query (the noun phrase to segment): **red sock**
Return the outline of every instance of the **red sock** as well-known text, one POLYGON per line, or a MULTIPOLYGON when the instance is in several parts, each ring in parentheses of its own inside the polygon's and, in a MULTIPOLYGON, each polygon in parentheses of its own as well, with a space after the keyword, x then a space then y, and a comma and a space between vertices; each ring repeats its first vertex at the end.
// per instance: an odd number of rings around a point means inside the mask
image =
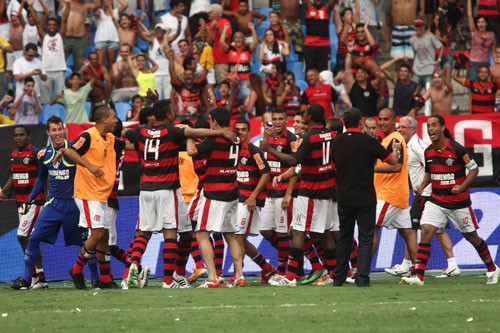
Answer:
POLYGON ((259 253, 256 257, 252 258, 253 261, 262 269, 264 269, 265 266, 268 265, 268 264, 264 257, 259 253))
POLYGON ((487 267, 487 272, 491 272, 496 270, 496 266, 491 257, 491 255, 488 246, 484 240, 481 240, 481 243, 477 246, 475 246, 475 248, 480 257, 483 261, 487 267))
POLYGON ((132 247, 133 248, 131 262, 133 264, 139 265, 142 257, 147 247, 147 246, 149 239, 143 236, 139 236, 134 239, 132 247))
POLYGON ((314 249, 312 240, 306 235, 305 238, 304 246, 303 248, 305 256, 307 257, 311 264, 313 270, 319 270, 323 269, 323 265, 320 263, 319 258, 316 253, 314 249))
POLYGON ((173 272, 174 272, 177 253, 177 243, 176 239, 165 239, 163 247, 163 257, 164 269, 163 282, 170 284, 173 282, 173 272))
POLYGON ((426 265, 430 257, 431 249, 431 244, 429 243, 419 243, 419 244, 416 257, 415 272, 417 277, 422 281, 424 280, 425 271, 426 269, 426 265))
POLYGON ((83 246, 82 249, 77 258, 76 262, 73 267, 73 274, 79 274, 83 272, 83 269, 89 258, 93 257, 95 255, 95 251, 87 251, 83 246))
POLYGON ((110 252, 110 254, 115 258, 124 264, 126 264, 128 260, 128 256, 126 252, 123 249, 116 245, 111 245, 109 246, 110 252))
POLYGON ((289 249, 288 272, 286 275, 287 280, 292 280, 296 278, 297 274, 297 269, 299 262, 300 258, 303 257, 303 253, 302 249, 294 248, 293 247, 289 249))
POLYGON ((100 279, 103 283, 107 283, 112 282, 111 271, 110 261, 99 261, 99 265, 100 279))
MULTIPOLYGON (((289 236, 280 236, 278 239, 278 265, 277 270, 280 275, 285 275, 286 273, 287 266, 288 260, 290 253, 290 243, 289 236)), ((297 262, 301 259, 297 257, 296 260, 297 262)))

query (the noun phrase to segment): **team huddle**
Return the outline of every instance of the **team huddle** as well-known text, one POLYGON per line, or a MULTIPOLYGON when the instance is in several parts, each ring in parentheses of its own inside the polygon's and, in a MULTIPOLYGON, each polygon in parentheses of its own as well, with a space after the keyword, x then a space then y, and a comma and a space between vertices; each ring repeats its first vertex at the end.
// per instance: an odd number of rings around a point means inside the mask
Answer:
POLYGON ((371 260, 378 247, 378 231, 381 227, 397 229, 406 242, 406 253, 402 264, 386 269, 387 273, 400 277, 406 284, 423 285, 432 236, 437 235, 449 263, 441 277, 456 276, 461 272, 454 261, 451 241, 445 232, 448 218, 474 247, 487 267, 487 284, 497 284, 500 270, 493 261, 486 243, 476 232, 478 225, 473 211, 468 188, 478 173, 478 166, 466 149, 450 138, 443 116, 435 115, 427 119, 428 134, 432 142, 429 147, 416 135, 417 121, 411 117, 402 117, 396 129, 396 113, 390 109, 380 111, 378 120, 384 139, 371 137, 369 124, 358 109, 352 108, 342 113, 343 120, 329 118, 325 123, 325 110, 320 104, 312 104, 294 117, 295 134, 287 129, 288 118, 285 110, 276 108, 264 113, 262 138, 256 143, 250 143, 250 123, 242 117, 230 127, 231 114, 226 108, 218 107, 211 110, 207 120, 174 125, 175 113, 167 101, 160 101, 143 113, 149 115, 138 128, 124 130, 113 109, 101 106, 95 113, 95 126, 81 133, 73 143, 66 140, 64 125, 60 118, 53 116, 47 120, 47 131, 52 143, 39 151, 31 145, 29 128, 15 125, 13 135, 16 146, 11 155, 12 177, 2 190, 14 187, 20 220, 18 238, 25 252, 25 271, 12 285, 13 289, 47 288, 40 249, 40 242, 54 243, 62 225, 66 244, 82 247, 69 274, 76 288, 87 289, 83 272, 85 264, 90 267, 92 288, 118 288, 111 271, 110 258, 114 257, 125 265, 121 289, 147 287, 149 268, 141 265, 141 259, 153 233, 163 233, 163 288, 189 288, 194 280, 206 273, 208 277, 197 288, 240 287, 247 285, 242 268, 245 254, 261 267, 261 283, 276 286, 355 284, 359 287, 369 287, 371 260), (135 229, 135 237, 126 252, 118 246, 115 224, 119 207, 117 197, 118 177, 125 150, 137 151, 141 166, 138 222, 135 229), (181 193, 179 156, 183 151, 192 157, 194 170, 199 179, 198 189, 188 206, 181 193), (272 266, 246 238, 260 234, 277 250, 278 266, 272 266), (223 237, 227 243, 234 267, 233 275, 226 281, 222 276, 223 237), (186 266, 190 253, 196 261, 196 271, 187 277, 186 266), (408 179, 416 197, 410 209, 408 179), (304 257, 311 262, 312 272, 304 273, 304 257), (359 246, 354 236, 354 227, 357 222, 359 246), (47 199, 43 192, 49 180, 47 199), (417 229, 421 229, 420 242, 417 241, 417 229))

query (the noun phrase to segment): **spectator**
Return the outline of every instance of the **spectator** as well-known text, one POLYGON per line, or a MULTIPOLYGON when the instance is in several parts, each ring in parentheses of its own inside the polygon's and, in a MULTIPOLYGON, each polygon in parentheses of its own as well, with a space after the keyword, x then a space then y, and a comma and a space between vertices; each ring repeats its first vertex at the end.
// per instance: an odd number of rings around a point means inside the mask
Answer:
POLYGON ((90 80, 94 78, 94 85, 92 90, 89 96, 93 105, 93 110, 95 105, 106 105, 108 102, 112 87, 112 81, 109 73, 107 68, 103 65, 99 64, 98 57, 96 52, 90 52, 87 60, 82 60, 82 66, 79 71, 79 73, 83 79, 85 83, 90 80))
POLYGON ((230 111, 231 115, 231 121, 235 121, 242 117, 238 104, 237 100, 231 90, 231 83, 226 80, 219 84, 219 97, 215 98, 215 103, 211 103, 213 108, 218 107, 223 107, 230 111))
POLYGON ((285 84, 284 80, 285 76, 285 71, 286 69, 284 63, 280 61, 278 61, 271 64, 271 73, 266 78, 264 85, 264 92, 266 96, 270 98, 274 107, 278 106, 277 105, 277 96, 282 94, 285 89, 285 84))
MULTIPOLYGON (((13 87, 13 65, 16 60, 23 57, 23 45, 22 41, 23 29, 17 11, 15 11, 10 14, 10 34, 8 40, 13 49, 11 53, 7 53, 7 67, 6 67, 8 74, 8 83, 9 89, 13 87)), ((13 0, 11 4, 17 1, 13 0)))
POLYGON ((88 3, 77 0, 64 0, 65 4, 65 8, 63 13, 60 33, 64 38, 65 54, 67 59, 72 53, 74 62, 73 70, 77 72, 79 65, 79 61, 84 58, 84 54, 86 46, 86 31, 85 24, 87 16, 95 10, 95 3, 93 2, 88 3))
POLYGON ((148 90, 155 91, 155 80, 154 73, 158 68, 158 66, 154 60, 148 57, 148 55, 140 53, 142 54, 128 57, 128 62, 131 69, 132 73, 135 77, 139 87, 138 95, 144 98, 147 97, 148 90), (147 67, 148 59, 151 64, 151 68, 147 67))
MULTIPOLYGON (((128 4, 124 12, 123 13, 130 16, 134 15, 137 16, 138 14, 138 10, 140 10, 141 14, 138 18, 141 23, 145 22, 147 18, 146 4, 146 0, 126 0, 124 1, 128 4)), ((113 6, 116 8, 120 6, 120 4, 119 0, 113 0, 113 6)))
POLYGON ((490 113, 495 111, 495 96, 500 86, 500 81, 491 82, 489 79, 490 75, 489 65, 484 65, 479 68, 477 75, 479 80, 475 81, 472 81, 468 79, 460 77, 457 69, 454 70, 452 74, 453 79, 460 84, 470 90, 471 106, 471 110, 472 114, 477 114, 490 113))
POLYGON ((290 46, 290 38, 287 31, 282 24, 282 23, 279 16, 279 12, 273 10, 269 14, 270 29, 274 31, 275 39, 278 41, 282 41, 286 43, 290 46))
POLYGON ((60 93, 64 88, 65 74, 67 69, 66 60, 64 52, 64 46, 63 39, 58 30, 58 21, 52 17, 47 20, 47 30, 42 32, 43 39, 42 50, 42 71, 47 75, 47 80, 41 84, 41 100, 42 104, 47 104, 53 96, 60 93))
POLYGON ((443 50, 443 45, 436 36, 431 33, 426 31, 424 25, 424 21, 418 17, 414 22, 416 33, 410 40, 415 56, 414 58, 413 69, 414 77, 421 88, 427 89, 425 88, 432 83, 432 76, 435 66, 441 63, 443 50), (438 57, 436 61, 436 49, 438 52, 438 57))
POLYGON ((115 102, 126 102, 132 98, 133 96, 137 94, 139 89, 135 77, 132 72, 128 62, 128 57, 133 54, 133 50, 131 44, 122 44, 120 47, 120 55, 121 59, 113 64, 112 69, 112 79, 114 87, 111 93, 111 99, 115 102))
MULTIPOLYGON (((494 81, 500 80, 500 44, 497 44, 495 48, 494 59, 494 63, 490 68, 492 79, 494 81)), ((1 69, 1 65, 0 67, 1 69)))
POLYGON ((16 99, 21 95, 23 91, 24 81, 27 77, 32 76, 35 81, 35 89, 37 96, 41 96, 40 84, 41 86, 41 81, 45 81, 47 77, 42 71, 42 64, 41 60, 37 58, 37 45, 30 43, 25 46, 24 51, 24 55, 16 60, 13 65, 13 74, 16 80, 16 99))
POLYGON ((334 115, 338 117, 338 99, 337 95, 333 89, 330 85, 321 83, 318 71, 315 69, 309 69, 306 73, 306 79, 309 86, 303 91, 301 98, 301 110, 305 110, 308 105, 314 103, 321 105, 325 111, 325 119, 330 117, 334 115), (332 104, 335 104, 334 108, 333 109, 332 104))
MULTIPOLYGON (((432 114, 448 115, 452 114, 452 108, 453 88, 451 82, 447 81, 442 70, 439 70, 433 73, 433 84, 425 93, 422 97, 423 101, 424 102, 430 99, 432 104, 432 114)), ((423 104, 418 105, 420 108, 423 104)))
POLYGON ((186 39, 190 45, 191 41, 191 33, 187 17, 183 15, 185 8, 185 4, 183 0, 171 0, 170 3, 171 10, 167 13, 159 18, 158 23, 162 24, 165 30, 169 32, 168 37, 173 38, 172 43, 174 49, 176 53, 179 53, 178 41, 186 39))
POLYGON ((95 79, 91 79, 88 83, 81 87, 81 77, 79 73, 72 73, 69 80, 70 88, 63 91, 50 101, 50 106, 56 103, 61 103, 65 108, 66 114, 65 118, 67 123, 89 123, 89 118, 86 111, 85 106, 86 101, 89 94, 92 89, 95 79))
MULTIPOLYGON (((226 17, 234 17, 237 23, 238 31, 243 33, 244 37, 244 41, 246 45, 251 45, 253 42, 253 34, 249 24, 251 23, 253 24, 254 19, 257 19, 256 25, 258 26, 267 19, 265 15, 259 13, 254 11, 250 11, 249 8, 248 0, 240 0, 238 4, 238 11, 224 10, 223 13, 226 17)), ((221 4, 223 8, 228 0, 223 0, 221 4)))
POLYGON ((175 67, 177 75, 182 77, 183 72, 184 68, 183 64, 185 59, 190 56, 191 47, 189 41, 186 39, 182 39, 177 42, 177 48, 173 48, 175 53, 175 67))
POLYGON ((264 73, 268 75, 271 74, 271 64, 279 61, 284 62, 285 58, 289 53, 289 46, 285 42, 276 40, 272 29, 266 29, 264 36, 264 40, 260 46, 259 53, 259 59, 262 63, 260 69, 261 73, 264 73))
POLYGON ((197 68, 201 68, 204 71, 206 71, 206 76, 208 84, 213 87, 216 84, 214 66, 214 62, 212 48, 207 42, 198 39, 193 42, 192 48, 192 56, 197 63, 197 68))
POLYGON ((240 83, 239 93, 244 101, 250 93, 249 86, 247 85, 247 81, 251 73, 251 67, 252 55, 256 48, 258 41, 256 32, 253 23, 249 23, 250 29, 252 31, 253 43, 247 46, 244 41, 244 36, 242 32, 236 32, 233 37, 233 42, 230 46, 225 42, 228 29, 231 28, 227 25, 225 25, 220 38, 220 44, 223 51, 227 53, 228 61, 228 75, 230 79, 237 76, 240 83))
MULTIPOLYGON (((330 46, 330 38, 329 31, 330 17, 335 1, 331 0, 325 5, 323 0, 307 0, 303 2, 306 6, 306 35, 304 41, 304 58, 306 67, 306 71, 312 68, 318 69, 318 72, 328 69, 328 63, 331 51, 330 46)), ((329 117, 326 113, 324 117, 329 117)))
POLYGON ((368 135, 375 139, 380 143, 382 139, 379 135, 378 137, 379 127, 378 122, 376 118, 372 117, 366 117, 364 121, 364 133, 368 135))
POLYGON ((495 36, 493 32, 487 31, 488 23, 485 16, 477 15, 474 19, 473 17, 471 0, 467 0, 467 9, 469 29, 470 29, 472 35, 471 39, 470 62, 471 67, 468 72, 467 78, 471 81, 474 81, 478 80, 478 71, 480 67, 489 66, 489 60, 490 50, 494 53, 495 45, 495 36))
POLYGON ((41 106, 34 86, 35 84, 33 77, 29 76, 24 79, 23 93, 16 99, 12 107, 16 110, 15 121, 16 124, 39 124, 38 115, 41 114, 41 106))
POLYGON ((3 37, 0 34, 0 96, 4 96, 6 92, 6 88, 7 84, 5 59, 7 58, 8 53, 12 53, 13 52, 13 48, 11 44, 3 37))
POLYGON ((49 17, 49 13, 47 8, 42 0, 40 2, 43 8, 43 12, 39 19, 37 14, 33 7, 34 3, 34 0, 30 0, 25 3, 24 0, 22 2, 23 5, 28 5, 29 10, 27 14, 27 21, 25 21, 22 15, 19 18, 23 27, 23 34, 22 38, 23 42, 23 47, 29 43, 32 43, 38 46, 42 45, 41 44, 41 39, 43 36, 43 30, 46 24, 49 17))
MULTIPOLYGON (((97 54, 99 59, 99 63, 103 65, 107 64, 111 68, 115 62, 116 54, 120 44, 119 42, 118 31, 113 22, 114 19, 118 20, 119 16, 128 6, 125 0, 118 0, 120 3, 120 7, 113 9, 112 0, 103 0, 102 4, 102 8, 96 8, 94 11, 94 15, 96 19, 96 29, 94 41, 97 54)), ((76 62, 79 59, 75 59, 76 62)))
POLYGON ((228 73, 228 56, 224 51, 220 42, 220 38, 222 34, 223 30, 226 25, 229 25, 226 31, 226 44, 229 45, 233 32, 228 19, 222 17, 223 11, 222 7, 217 4, 212 4, 209 9, 208 13, 210 22, 207 25, 207 31, 208 33, 207 42, 213 42, 213 49, 214 65, 216 81, 220 82, 224 80, 224 73, 228 73))
POLYGON ((418 84, 411 80, 412 71, 411 70, 411 66, 407 63, 402 63, 397 70, 397 77, 394 77, 388 69, 395 63, 404 59, 404 57, 393 59, 382 65, 381 67, 386 77, 394 84, 393 109, 397 116, 404 116, 409 115, 414 117, 417 111, 414 96, 420 92, 420 88, 418 84))
POLYGON ((375 59, 379 48, 379 45, 370 32, 367 24, 360 23, 356 25, 356 38, 353 50, 348 43, 348 49, 351 54, 351 60, 356 66, 365 68, 368 73, 374 77, 379 78, 382 82, 385 78, 379 65, 375 59))
MULTIPOLYGON (((334 14, 334 20, 337 31, 338 37, 338 46, 336 58, 336 68, 343 69, 345 62, 345 58, 348 52, 347 45, 349 40, 353 41, 356 37, 356 26, 360 21, 360 17, 359 0, 356 0, 355 3, 354 13, 352 7, 346 7, 341 10, 338 4, 335 5, 334 14)), ((391 0, 385 0, 390 2, 391 0)))
POLYGON ((129 121, 138 121, 140 117, 141 110, 143 109, 144 103, 144 98, 139 95, 135 95, 132 99, 132 109, 127 112, 126 120, 129 121))
POLYGON ((494 32, 495 37, 496 41, 500 41, 500 11, 498 1, 494 0, 477 0, 478 6, 477 14, 485 17, 488 23, 488 30, 494 32))
POLYGON ((281 9, 280 16, 283 23, 283 26, 287 32, 290 39, 294 46, 295 52, 299 54, 299 58, 301 59, 303 54, 304 41, 304 37, 302 29, 301 22, 299 16, 299 0, 279 0, 281 9))
POLYGON ((2 112, 0 112, 0 124, 3 125, 10 125, 15 124, 15 120, 16 110, 14 107, 14 103, 12 97, 8 95, 5 95, 0 102, 0 105, 2 112), (3 111, 6 104, 7 111, 7 115, 3 115, 3 111))
POLYGON ((240 110, 242 114, 248 114, 248 116, 252 118, 256 116, 259 117, 264 114, 266 109, 266 105, 272 101, 266 97, 263 90, 262 79, 260 75, 253 73, 251 73, 247 81, 247 87, 249 88, 250 92, 247 98, 243 100, 243 105, 240 106, 240 110))
POLYGON ((208 20, 208 11, 210 7, 211 1, 209 0, 192 0, 190 5, 189 14, 189 21, 190 29, 193 39, 199 31, 202 25, 201 22, 206 23, 208 20))
POLYGON ((342 81, 344 77, 345 71, 345 70, 341 69, 334 78, 332 71, 323 71, 319 73, 320 77, 320 81, 321 83, 330 85, 334 90, 341 100, 344 107, 352 107, 352 104, 345 88, 345 86, 342 81))
MULTIPOLYGON (((440 65, 444 72, 444 79, 451 83, 451 71, 453 64, 453 58, 451 46, 451 29, 445 16, 442 12, 437 12, 434 17, 430 30, 440 41, 443 45, 443 53, 442 53, 440 65)), ((436 58, 440 57, 439 56, 439 50, 436 50, 436 58)))
POLYGON ((288 117, 294 117, 300 109, 301 90, 296 84, 295 80, 295 76, 293 72, 286 72, 284 79, 284 88, 281 93, 277 97, 277 107, 285 109, 288 117))
POLYGON ((144 26, 139 22, 137 22, 137 17, 134 13, 130 16, 127 14, 123 13, 119 16, 119 20, 118 22, 114 15, 110 16, 117 30, 118 36, 119 44, 127 43, 131 45, 136 45, 137 37, 137 30, 143 29, 144 26))

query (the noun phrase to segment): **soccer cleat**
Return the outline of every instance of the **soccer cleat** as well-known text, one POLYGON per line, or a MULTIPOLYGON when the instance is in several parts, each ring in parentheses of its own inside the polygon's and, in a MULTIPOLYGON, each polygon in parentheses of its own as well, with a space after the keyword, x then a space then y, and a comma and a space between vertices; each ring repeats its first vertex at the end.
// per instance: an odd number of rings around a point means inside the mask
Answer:
POLYGON ((217 280, 221 285, 225 283, 225 280, 223 276, 221 275, 217 277, 217 280))
POLYGON ((287 276, 282 276, 280 280, 273 286, 284 287, 295 287, 297 286, 297 282, 296 279, 289 280, 285 277, 287 276))
POLYGON ((312 283, 312 285, 319 286, 331 286, 333 285, 333 281, 330 277, 329 275, 325 275, 316 281, 312 283))
POLYGON ((436 276, 436 278, 441 278, 456 277, 460 276, 461 272, 459 268, 457 267, 449 267, 446 269, 444 269, 440 275, 436 276))
POLYGON ((78 289, 82 290, 87 288, 85 284, 84 275, 81 273, 77 274, 73 274, 73 268, 70 268, 69 271, 69 275, 71 276, 74 286, 78 289))
POLYGON ((422 286, 424 285, 424 281, 420 280, 417 276, 414 276, 410 277, 403 277, 401 278, 401 282, 405 284, 422 286))
POLYGON ((279 281, 280 280, 282 276, 279 274, 277 273, 273 275, 269 278, 268 283, 269 284, 273 286, 276 286, 279 281))
POLYGON ((176 289, 180 288, 179 284, 174 280, 174 281, 171 282, 173 283, 168 284, 164 282, 162 284, 162 288, 165 289, 176 289))
POLYGON ((384 270, 387 274, 398 277, 409 277, 411 274, 410 270, 398 264, 397 264, 390 268, 385 268, 384 270))
POLYGON ((495 284, 499 283, 498 282, 500 271, 500 269, 497 265, 495 271, 486 273, 487 280, 486 284, 490 285, 495 284))
POLYGON ((270 265, 267 265, 262 269, 261 274, 261 280, 260 284, 267 284, 271 276, 275 275, 276 274, 276 270, 274 266, 270 265))
POLYGON ((324 268, 320 270, 314 270, 306 277, 301 281, 301 284, 304 285, 312 283, 320 279, 321 279, 327 275, 327 272, 324 268))
POLYGON ((92 288, 99 288, 99 279, 93 279, 92 278, 91 283, 92 288))
POLYGON ((11 284, 11 288, 15 290, 25 290, 29 289, 31 284, 27 281, 21 276, 20 276, 11 284))
POLYGON ((202 276, 207 274, 208 273, 205 267, 201 267, 203 268, 196 268, 194 272, 188 277, 188 279, 190 282, 194 282, 195 281, 202 276))
POLYGON ((217 281, 213 281, 207 280, 205 281, 196 288, 220 288, 221 286, 221 284, 217 281))
POLYGON ((237 279, 236 279, 233 277, 231 277, 225 285, 228 288, 243 287, 247 285, 247 283, 243 276, 237 279))
POLYGON ((147 287, 149 278, 150 270, 150 268, 143 266, 140 272, 138 273, 137 280, 138 280, 136 283, 138 282, 139 288, 143 288, 147 287))
POLYGON ((191 288, 191 286, 189 280, 184 276, 178 275, 175 271, 173 274, 173 278, 175 282, 179 285, 179 288, 184 289, 191 288))
POLYGON ((122 290, 126 290, 130 289, 128 287, 128 283, 127 279, 121 281, 121 286, 122 290))
POLYGON ((30 288, 33 289, 48 289, 49 285, 48 284, 45 280, 38 280, 36 283, 32 284, 30 288))
POLYGON ((98 288, 101 289, 120 289, 114 280, 110 280, 112 281, 106 283, 99 280, 98 283, 98 288))
POLYGON ((355 279, 351 277, 347 277, 345 281, 346 283, 351 284, 355 284, 355 279))
POLYGON ((138 286, 137 278, 138 276, 138 268, 136 264, 131 264, 130 268, 129 269, 129 274, 127 278, 128 287, 131 288, 137 288, 138 286))

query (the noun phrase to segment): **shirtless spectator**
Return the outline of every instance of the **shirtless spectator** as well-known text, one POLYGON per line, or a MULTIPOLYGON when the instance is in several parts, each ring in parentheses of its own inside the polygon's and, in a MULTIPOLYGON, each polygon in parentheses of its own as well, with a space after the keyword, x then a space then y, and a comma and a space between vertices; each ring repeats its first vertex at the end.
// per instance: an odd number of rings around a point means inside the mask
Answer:
POLYGON ((415 99, 414 98, 415 94, 419 94, 420 88, 417 83, 411 80, 412 72, 411 67, 408 63, 404 62, 398 67, 396 67, 397 77, 395 77, 388 69, 394 64, 402 61, 407 58, 402 57, 400 58, 392 59, 381 66, 387 79, 389 79, 394 85, 393 105, 392 108, 397 116, 404 116, 409 115, 414 117, 417 111, 415 99))
MULTIPOLYGON (((190 54, 191 49, 189 41, 187 39, 183 39, 178 41, 177 49, 178 51, 175 55, 175 64, 176 72, 178 76, 182 76, 184 69, 183 65, 184 61, 190 54)), ((174 51, 176 50, 174 47, 174 51)))
MULTIPOLYGON (((422 97, 424 102, 430 99, 432 104, 432 114, 447 115, 452 114, 452 105, 453 89, 451 83, 445 79, 443 71, 439 69, 439 71, 434 72, 432 79, 432 85, 425 93, 422 97)), ((419 103, 419 107, 423 106, 423 103, 419 103)))
MULTIPOLYGON (((410 43, 410 38, 415 34, 415 30, 413 26, 413 23, 416 18, 417 5, 417 1, 409 0, 392 0, 392 9, 391 13, 392 21, 392 40, 391 57, 394 58, 406 57, 409 59, 414 59, 414 54, 413 49, 410 43)), ((396 65, 396 69, 400 66, 396 65)))
POLYGON ((118 34, 119 43, 122 44, 126 43, 131 45, 135 45, 137 39, 136 37, 137 33, 137 29, 142 29, 142 25, 137 22, 137 16, 133 15, 129 16, 128 14, 122 13, 117 21, 115 17, 111 16, 114 24, 117 30, 118 34))
POLYGON ((497 44, 495 48, 494 57, 494 63, 490 68, 491 75, 492 79, 492 81, 496 81, 500 80, 500 44, 497 44))
POLYGON ((181 40, 186 39, 191 43, 191 33, 187 17, 183 14, 185 10, 185 4, 183 0, 171 0, 170 3, 171 10, 167 13, 159 18, 158 23, 163 24, 164 29, 169 32, 168 37, 170 38, 175 36, 172 42, 173 49, 177 54, 179 51, 177 43, 181 40))
POLYGON ((29 10, 27 14, 26 20, 24 20, 23 15, 19 16, 19 18, 23 27, 23 47, 29 43, 35 43, 39 48, 40 53, 41 38, 42 40, 44 33, 44 28, 46 24, 49 17, 49 12, 43 0, 38 2, 43 5, 44 10, 39 19, 34 7, 34 0, 30 0, 26 1, 22 0, 21 5, 25 7, 28 6, 29 10))
MULTIPOLYGON (((240 0, 238 6, 238 11, 223 10, 224 15, 228 17, 233 17, 236 19, 238 30, 244 34, 245 42, 246 45, 249 45, 253 43, 252 31, 249 27, 249 23, 253 23, 253 19, 257 18, 256 26, 258 26, 267 19, 266 16, 257 12, 249 10, 249 5, 247 0, 240 0)), ((225 3, 229 0, 223 0, 221 4, 224 9, 225 3)))
POLYGON ((113 64, 112 69, 112 79, 114 87, 111 93, 111 98, 113 102, 125 102, 129 101, 132 97, 138 93, 139 88, 134 75, 133 74, 128 63, 128 57, 133 54, 133 47, 129 44, 121 44, 119 52, 121 59, 113 64))
POLYGON ((79 66, 79 61, 84 58, 84 54, 86 47, 86 36, 85 21, 88 14, 93 12, 96 6, 93 2, 88 3, 83 0, 64 0, 66 7, 63 16, 61 27, 61 35, 64 37, 65 53, 67 59, 72 53, 74 61, 73 71, 77 71, 79 66))
POLYGON ((94 79, 93 88, 88 95, 91 102, 91 121, 93 118, 94 112, 97 108, 108 104, 112 86, 112 81, 107 68, 103 65, 99 64, 98 57, 96 52, 91 52, 86 60, 82 60, 82 66, 79 71, 80 76, 81 74, 83 85, 94 79))
POLYGON ((30 43, 25 46, 24 50, 24 54, 21 58, 16 59, 13 65, 13 74, 16 80, 16 99, 23 93, 24 81, 27 77, 32 76, 34 80, 35 84, 35 90, 38 97, 41 95, 41 88, 40 90, 41 81, 45 81, 47 77, 42 72, 42 64, 41 60, 37 58, 37 45, 30 43))
POLYGON ((59 94, 64 88, 64 81, 67 68, 65 55, 63 39, 58 30, 58 23, 56 19, 50 18, 47 22, 46 31, 42 31, 42 70, 47 76, 47 80, 42 83, 41 91, 42 93, 41 103, 45 104, 49 102, 53 95, 59 94))
POLYGON ((291 42, 293 43, 295 52, 299 54, 303 54, 304 38, 303 32, 302 30, 299 12, 299 0, 280 0, 281 7, 281 11, 280 13, 282 22, 284 27, 288 33, 291 42))
POLYGON ((19 18, 19 15, 17 11, 10 12, 10 36, 8 40, 12 47, 13 51, 7 54, 7 65, 8 81, 8 85, 9 89, 13 88, 13 76, 12 71, 15 60, 23 56, 23 42, 22 44, 23 27, 19 18))
MULTIPOLYGON (((207 30, 208 33, 207 42, 213 42, 213 49, 214 65, 216 80, 217 82, 221 82, 225 79, 223 74, 228 72, 228 56, 224 51, 220 42, 221 35, 226 24, 230 24, 229 20, 222 17, 223 11, 222 6, 216 4, 212 4, 209 9, 208 13, 210 22, 207 25, 207 30)), ((226 44, 229 45, 233 34, 232 28, 230 25, 226 32, 226 44)))

